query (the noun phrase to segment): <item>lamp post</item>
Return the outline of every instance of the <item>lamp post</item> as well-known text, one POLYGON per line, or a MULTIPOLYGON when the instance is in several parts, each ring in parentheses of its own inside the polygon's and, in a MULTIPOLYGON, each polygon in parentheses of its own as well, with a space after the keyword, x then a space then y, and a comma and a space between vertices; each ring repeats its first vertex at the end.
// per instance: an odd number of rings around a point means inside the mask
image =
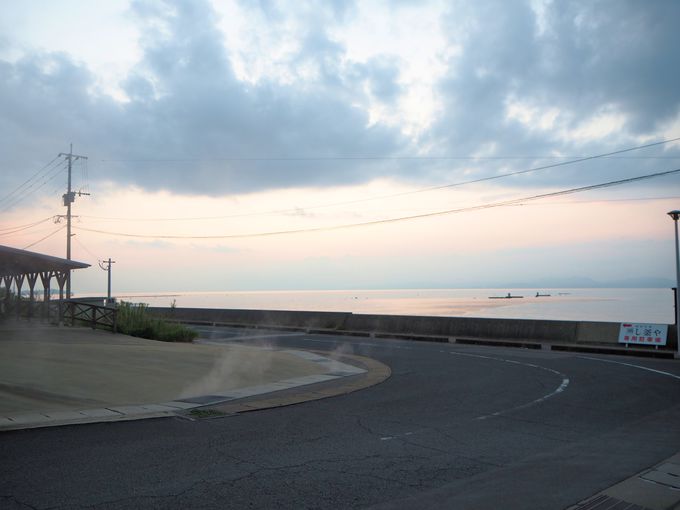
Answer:
POLYGON ((680 359, 680 279, 680 247, 678 237, 678 220, 680 217, 680 210, 674 210, 667 213, 674 220, 675 234, 676 273, 676 283, 675 304, 676 320, 675 318, 676 332, 677 352, 675 357, 680 359))

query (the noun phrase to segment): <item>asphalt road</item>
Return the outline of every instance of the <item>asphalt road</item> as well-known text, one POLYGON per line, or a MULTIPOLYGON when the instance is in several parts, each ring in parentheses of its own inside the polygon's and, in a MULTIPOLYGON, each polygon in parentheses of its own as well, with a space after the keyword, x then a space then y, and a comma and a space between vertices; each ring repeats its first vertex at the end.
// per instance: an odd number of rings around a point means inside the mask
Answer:
MULTIPOLYGON (((632 358, 318 335, 299 335, 266 340, 285 347, 346 352, 372 357, 392 367, 392 377, 377 386, 342 396, 292 406, 199 421, 171 418, 0 433, 0 508, 329 508, 362 508, 563 509, 677 452, 680 448, 680 362, 632 358)), ((234 333, 216 328, 203 334, 233 342, 234 333)))

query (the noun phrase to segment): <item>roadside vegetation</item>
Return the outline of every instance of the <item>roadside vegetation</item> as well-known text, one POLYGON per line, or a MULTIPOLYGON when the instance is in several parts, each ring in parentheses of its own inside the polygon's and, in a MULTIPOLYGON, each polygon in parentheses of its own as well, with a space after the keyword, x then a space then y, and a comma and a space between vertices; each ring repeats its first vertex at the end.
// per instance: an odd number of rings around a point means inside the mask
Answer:
POLYGON ((118 332, 132 336, 170 342, 190 342, 198 335, 195 331, 181 324, 172 323, 153 316, 149 313, 145 304, 135 304, 122 301, 119 305, 117 311, 117 326, 118 332))

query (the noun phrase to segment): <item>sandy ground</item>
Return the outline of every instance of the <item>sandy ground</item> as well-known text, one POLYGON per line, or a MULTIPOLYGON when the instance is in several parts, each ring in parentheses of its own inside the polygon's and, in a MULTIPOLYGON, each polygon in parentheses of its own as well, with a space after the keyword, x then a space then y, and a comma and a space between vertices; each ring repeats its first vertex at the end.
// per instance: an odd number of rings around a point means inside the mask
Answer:
POLYGON ((128 405, 166 402, 177 398, 204 395, 220 390, 264 384, 284 379, 321 373, 322 369, 316 364, 283 352, 238 345, 220 346, 157 342, 82 328, 35 327, 0 325, 0 415, 36 411, 81 409, 111 405, 128 405))

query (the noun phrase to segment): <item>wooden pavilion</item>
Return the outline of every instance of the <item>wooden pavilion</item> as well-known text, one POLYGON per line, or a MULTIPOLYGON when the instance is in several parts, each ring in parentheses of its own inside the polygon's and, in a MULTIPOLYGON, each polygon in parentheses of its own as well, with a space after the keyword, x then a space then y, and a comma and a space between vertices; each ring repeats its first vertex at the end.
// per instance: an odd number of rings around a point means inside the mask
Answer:
POLYGON ((43 293, 43 306, 44 314, 49 316, 49 303, 52 296, 51 280, 55 279, 59 290, 59 297, 60 303, 64 298, 64 288, 71 270, 89 267, 89 264, 0 245, 0 284, 4 283, 5 295, 0 306, 7 314, 14 310, 17 316, 24 314, 31 317, 37 301, 35 290, 39 278, 43 293), (29 298, 27 302, 21 299, 25 283, 29 290, 29 298), (16 291, 13 299, 11 289, 14 284, 16 291))

